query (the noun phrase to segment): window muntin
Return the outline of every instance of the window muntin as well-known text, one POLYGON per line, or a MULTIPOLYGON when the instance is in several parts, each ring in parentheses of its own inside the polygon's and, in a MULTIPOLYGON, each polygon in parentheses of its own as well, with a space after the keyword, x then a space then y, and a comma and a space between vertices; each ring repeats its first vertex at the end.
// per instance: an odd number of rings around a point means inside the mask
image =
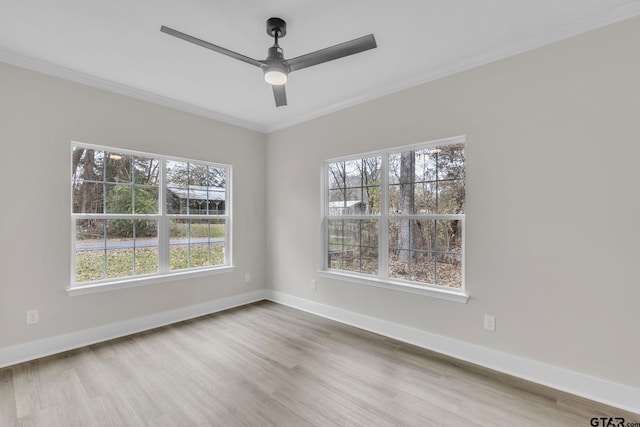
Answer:
POLYGON ((226 193, 224 189, 226 181, 226 168, 199 163, 172 161, 167 161, 166 171, 167 181, 167 213, 172 214, 205 215, 224 215, 226 204, 226 193))
POLYGON ((326 270, 374 276, 379 279, 408 284, 464 289, 464 231, 465 169, 464 136, 412 146, 326 163, 325 223, 326 237, 324 266, 326 270))
POLYGON ((328 205, 330 214, 338 216, 363 214, 368 215, 380 214, 381 177, 381 164, 383 159, 379 156, 332 163, 328 165, 327 173, 328 195, 328 205))
POLYGON ((229 190, 230 166, 161 156, 82 144, 72 144, 72 217, 74 224, 73 237, 72 286, 127 279, 142 276, 160 276, 180 270, 185 271, 230 265, 229 240, 229 190))
POLYGON ((378 220, 372 219, 330 219, 328 223, 328 246, 329 268, 368 274, 378 274, 378 220))
POLYGON ((222 244, 225 240, 226 226, 224 219, 199 219, 170 218, 169 265, 170 270, 180 270, 200 267, 224 265, 224 248, 222 244))
POLYGON ((394 278, 457 288, 462 288, 462 220, 419 220, 407 219, 403 220, 391 219, 389 223, 389 277, 394 278), (404 244, 401 237, 405 227, 408 238, 408 243, 404 244))

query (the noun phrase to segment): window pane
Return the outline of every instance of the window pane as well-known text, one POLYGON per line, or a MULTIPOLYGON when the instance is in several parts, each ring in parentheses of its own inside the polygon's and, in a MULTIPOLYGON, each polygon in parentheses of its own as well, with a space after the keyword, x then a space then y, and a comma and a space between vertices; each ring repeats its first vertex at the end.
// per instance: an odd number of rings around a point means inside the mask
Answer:
POLYGON ((343 252, 344 260, 342 269, 346 271, 359 272, 361 271, 361 259, 360 248, 356 246, 343 246, 343 252))
POLYGON ((338 244, 329 244, 328 257, 328 267, 331 269, 343 269, 344 255, 343 246, 338 244))
POLYGON ((418 215, 425 214, 436 214, 436 183, 419 183, 414 186, 414 208, 413 213, 418 215))
POLYGON ((389 220, 389 247, 395 249, 411 250, 411 228, 413 221, 408 220, 389 220))
POLYGON ((221 265, 226 264, 224 248, 225 250, 226 232, 226 221, 221 219, 209 220, 210 224, 210 243, 209 247, 210 257, 210 265, 221 265))
POLYGON ((362 261, 361 268, 361 272, 367 274, 371 274, 378 275, 378 247, 363 247, 361 250, 362 261))
POLYGON ((409 280, 410 276, 410 269, 409 265, 410 253, 408 250, 390 249, 389 252, 389 277, 394 278, 409 280))
POLYGON ((380 200, 381 194, 381 189, 378 185, 374 187, 363 187, 363 202, 361 207, 363 215, 364 214, 370 215, 375 214, 380 214, 381 210, 380 200))
POLYGON ((219 214, 224 215, 226 212, 226 192, 225 187, 209 187, 207 196, 208 198, 208 210, 209 214, 219 214))
POLYGON ((188 175, 189 171, 188 162, 183 162, 171 161, 167 160, 166 163, 166 176, 167 186, 174 187, 188 187, 188 175))
POLYGON ((436 154, 434 153, 434 149, 427 148, 425 149, 417 150, 413 153, 415 157, 414 162, 414 170, 415 182, 430 182, 436 180, 436 154))
POLYGON ((106 278, 119 278, 133 276, 133 271, 134 249, 107 249, 106 254, 106 278))
POLYGON ((437 237, 436 250, 439 252, 447 252, 462 253, 462 221, 458 220, 452 220, 440 221, 436 221, 436 233, 437 237))
POLYGON ((444 181, 438 182, 437 205, 437 213, 442 214, 464 214, 465 192, 464 181, 460 180, 453 180, 451 181, 444 181))
POLYGON ((389 172, 394 175, 393 182, 390 179, 390 183, 395 183, 403 184, 416 182, 415 181, 414 173, 415 169, 414 151, 408 151, 389 156, 389 160, 390 158, 389 172))
POLYGON ((132 164, 133 160, 131 156, 123 154, 111 152, 104 152, 107 158, 106 171, 106 182, 119 183, 130 183, 133 181, 132 164))
POLYGON ((225 168, 209 166, 208 169, 208 176, 207 185, 212 187, 216 187, 225 188, 227 179, 226 172, 225 168))
POLYGON ((224 246, 225 242, 225 220, 193 219, 171 219, 170 224, 170 269, 175 270, 225 264, 224 246))
POLYGON ((347 188, 358 187, 362 186, 362 160, 356 160, 344 162, 344 170, 346 186, 347 188))
MULTIPOLYGON (((209 266, 209 246, 208 242, 206 243, 191 243, 189 246, 189 267, 191 268, 209 266)), ((197 240, 200 241, 200 239, 197 240)))
POLYGON ((88 219, 76 220, 76 239, 75 243, 76 255, 76 283, 103 279, 105 272, 105 225, 104 220, 88 219))
POLYGON ((327 165, 328 207, 329 215, 364 215, 379 214, 381 209, 380 202, 381 186, 381 157, 372 157, 363 159, 331 164, 327 165))
POLYGON ((461 267, 462 239, 462 220, 390 220, 389 225, 389 276, 418 282, 460 287, 462 282, 461 267))
POLYGON ((342 245, 344 240, 343 233, 343 220, 328 220, 327 225, 328 223, 328 243, 331 245, 342 245))
POLYGON ((441 254, 437 254, 436 271, 436 284, 444 286, 459 288, 462 286, 462 255, 441 254))
POLYGON ((208 214, 209 201, 208 187, 204 186, 190 186, 188 190, 189 204, 189 214, 208 214))
POLYGON ((158 250, 157 243, 155 247, 143 247, 135 249, 135 274, 140 275, 157 273, 158 269, 158 250))
POLYGON ((134 157, 134 179, 136 184, 140 184, 154 186, 158 186, 159 184, 160 161, 156 159, 141 157, 134 157))
POLYGON ((133 199, 132 186, 127 184, 106 184, 106 213, 116 213, 131 214, 133 206, 133 199))
POLYGON ((342 189, 328 191, 329 215, 342 215, 345 208, 347 208, 346 198, 346 192, 342 189))
POLYGON ((348 200, 329 202, 329 214, 337 216, 340 215, 358 215, 367 214, 367 206, 366 202, 362 202, 359 197, 357 200, 348 200))
POLYGON ((106 220, 107 239, 106 252, 106 278, 116 278, 132 276, 134 272, 134 250, 135 246, 134 231, 134 220, 106 220))
POLYGON ((135 275, 155 273, 158 271, 158 232, 157 221, 153 220, 134 220, 135 248, 135 275))
POLYGON ((73 213, 104 213, 104 184, 84 181, 74 181, 73 186, 73 213))
POLYGON ((206 187, 208 184, 208 176, 207 165, 202 165, 193 163, 189 163, 188 166, 189 170, 188 177, 188 186, 195 186, 206 187))
POLYGON ((400 184, 400 155, 397 153, 391 153, 388 157, 389 161, 388 168, 388 184, 400 184))
POLYGON ((329 245, 328 246, 328 264, 329 268, 372 274, 377 274, 378 270, 378 220, 328 220, 327 223, 329 245))
POLYGON ((445 146, 437 147, 438 153, 437 152, 438 175, 438 180, 442 180, 459 179, 463 180, 465 176, 465 163, 464 144, 454 144, 445 146))
POLYGON ((92 149, 79 147, 74 147, 72 157, 72 179, 79 180, 103 181, 104 177, 104 151, 96 151, 92 149))
POLYGON ((390 208, 389 213, 393 215, 406 215, 414 213, 414 191, 415 184, 409 183, 407 184, 395 184, 389 186, 389 202, 390 208))
POLYGON ((327 181, 328 189, 342 189, 346 187, 345 178, 345 166, 344 162, 339 162, 337 163, 329 164, 327 168, 327 181))
POLYGON ((196 267, 201 267, 209 265, 209 259, 210 229, 208 220, 190 220, 189 235, 190 233, 189 246, 189 265, 191 268, 196 267))
POLYGON ((368 158, 363 159, 363 163, 362 167, 363 171, 363 185, 365 186, 380 185, 381 181, 381 173, 382 159, 379 155, 378 157, 374 157, 368 158))
POLYGON ((413 250, 428 251, 436 251, 435 233, 436 221, 432 220, 416 220, 411 222, 411 246, 413 250))
POLYGON ((169 255, 170 270, 184 269, 189 267, 188 251, 189 239, 189 221, 182 219, 170 219, 170 246, 169 255))
POLYGON ((378 244, 378 220, 360 220, 360 233, 361 245, 365 247, 376 248, 377 250, 378 244))
POLYGON ((209 166, 204 164, 167 161, 167 178, 168 182, 167 193, 167 213, 172 214, 207 215, 212 214, 226 214, 226 170, 222 168, 209 166))
POLYGON ((424 252, 412 252, 411 259, 411 280, 428 284, 435 284, 435 258, 432 253, 424 252))
POLYGON ((208 187, 191 187, 187 188, 167 188, 167 212, 170 214, 188 214, 192 215, 209 214, 226 214, 226 193, 224 188, 208 187))
POLYGON ((168 214, 187 214, 188 208, 188 189, 169 187, 168 186, 166 196, 166 208, 168 214))
POLYGON ((134 213, 139 214, 158 214, 158 199, 159 189, 158 187, 144 186, 134 186, 135 208, 134 213))
POLYGON ((389 185, 389 195, 388 193, 389 200, 389 214, 393 215, 397 215, 402 213, 400 207, 400 185, 389 185))

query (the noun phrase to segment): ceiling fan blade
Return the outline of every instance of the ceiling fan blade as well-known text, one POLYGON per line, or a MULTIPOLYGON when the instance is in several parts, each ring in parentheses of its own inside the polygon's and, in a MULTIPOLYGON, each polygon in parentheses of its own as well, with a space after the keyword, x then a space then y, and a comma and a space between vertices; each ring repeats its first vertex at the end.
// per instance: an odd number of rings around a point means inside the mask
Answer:
POLYGON ((287 105, 286 94, 285 85, 272 85, 275 100, 276 106, 276 107, 285 106, 287 105))
POLYGON ((294 71, 334 60, 361 52, 378 47, 377 46, 374 34, 365 36, 320 50, 290 59, 286 61, 290 68, 290 71, 294 71))
POLYGON ((160 31, 170 35, 195 44, 214 51, 239 60, 254 66, 260 67, 263 65, 262 62, 235 52, 213 44, 189 35, 162 25, 160 31))

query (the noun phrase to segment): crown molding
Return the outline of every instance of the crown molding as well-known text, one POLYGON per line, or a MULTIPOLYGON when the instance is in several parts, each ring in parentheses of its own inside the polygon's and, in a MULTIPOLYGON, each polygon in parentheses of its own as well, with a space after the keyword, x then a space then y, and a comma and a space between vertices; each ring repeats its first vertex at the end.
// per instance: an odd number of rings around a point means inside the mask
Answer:
POLYGON ((155 94, 91 75, 9 51, 0 49, 0 61, 12 65, 77 83, 162 106, 243 128, 263 133, 267 132, 265 127, 256 123, 240 119, 170 98, 155 94))

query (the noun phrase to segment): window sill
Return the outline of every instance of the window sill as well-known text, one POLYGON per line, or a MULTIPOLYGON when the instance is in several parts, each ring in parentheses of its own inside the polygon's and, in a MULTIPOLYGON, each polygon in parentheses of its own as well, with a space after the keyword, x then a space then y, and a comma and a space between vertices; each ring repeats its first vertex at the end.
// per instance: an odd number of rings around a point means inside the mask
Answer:
POLYGON ((421 295, 466 304, 469 298, 468 294, 461 290, 448 289, 444 288, 439 288, 428 285, 421 286, 397 281, 379 279, 375 277, 366 277, 360 275, 321 270, 317 272, 320 277, 326 278, 379 287, 381 288, 421 295))
POLYGON ((160 283, 206 276, 232 272, 235 268, 232 266, 222 266, 224 267, 209 268, 197 270, 176 272, 167 274, 135 278, 128 278, 120 280, 79 285, 73 286, 67 289, 68 296, 75 296, 109 291, 129 288, 150 285, 160 283))

